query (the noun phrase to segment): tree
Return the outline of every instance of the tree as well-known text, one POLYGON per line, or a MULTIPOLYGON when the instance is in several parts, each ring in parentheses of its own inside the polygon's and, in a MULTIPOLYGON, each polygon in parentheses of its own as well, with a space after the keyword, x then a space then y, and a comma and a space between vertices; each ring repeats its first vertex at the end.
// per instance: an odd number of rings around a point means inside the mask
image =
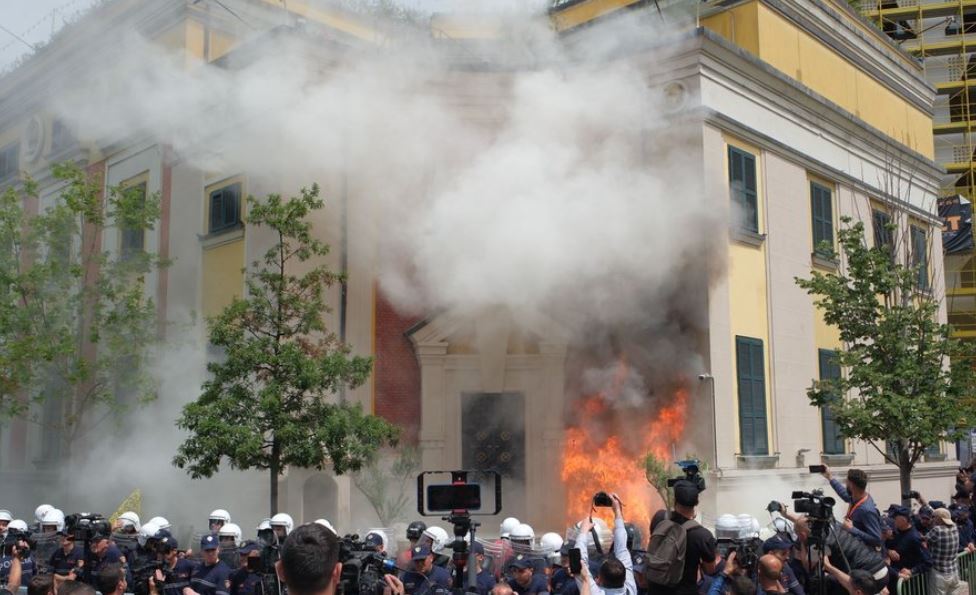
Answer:
MULTIPOLYGON (((827 323, 838 328, 844 348, 836 355, 843 374, 835 380, 815 381, 807 393, 813 405, 829 408, 842 436, 866 441, 900 470, 902 494, 911 490, 911 472, 928 447, 945 440, 956 440, 970 424, 972 414, 964 400, 973 390, 973 373, 968 358, 973 357, 969 346, 951 338, 949 325, 938 323, 939 300, 919 284, 923 273, 918 266, 907 266, 897 261, 897 245, 892 241, 895 225, 888 224, 880 246, 867 248, 863 223, 844 217, 838 236, 844 268, 836 274, 814 271, 810 279, 796 279, 797 284, 813 296, 827 323), (960 365, 949 365, 953 359, 960 365)), ((821 249, 836 261, 838 255, 827 245, 821 249)))
POLYGON ((396 443, 397 429, 380 418, 365 414, 359 406, 330 400, 338 390, 360 386, 371 373, 372 358, 351 355, 351 350, 324 327, 323 315, 329 311, 323 289, 343 279, 321 262, 329 250, 327 245, 313 237, 308 215, 323 206, 317 185, 310 190, 303 189, 300 196, 284 200, 274 193, 261 203, 248 196, 249 226, 269 228, 276 240, 260 261, 253 262, 246 276, 246 297, 236 299, 208 323, 210 343, 223 351, 223 359, 208 364, 209 376, 198 399, 186 405, 176 425, 190 433, 172 460, 177 467, 186 469, 193 478, 211 477, 224 459, 234 468, 268 470, 270 479, 270 507, 272 516, 278 510, 278 480, 287 465, 323 470, 329 461, 336 474, 358 470, 372 459, 382 445, 396 443), (300 275, 292 269, 308 269, 300 275))
POLYGON ((146 194, 145 185, 103 188, 102 176, 90 175, 73 164, 53 165, 52 177, 64 186, 49 206, 41 203, 36 182, 27 178, 20 187, 10 186, 0 197, 0 422, 19 416, 42 425, 45 432, 59 432, 62 440, 69 445, 82 431, 155 398, 155 385, 146 363, 159 336, 159 321, 155 304, 145 291, 144 276, 166 263, 144 248, 145 233, 153 228, 159 216, 158 196, 146 194), (125 239, 117 250, 105 250, 101 242, 112 232, 125 239), (46 403, 47 414, 40 413, 32 404, 46 403))
POLYGON ((399 449, 397 456, 385 464, 378 460, 373 461, 354 476, 354 483, 375 510, 381 526, 390 527, 400 516, 406 505, 415 497, 408 484, 415 476, 420 467, 420 458, 418 450, 412 447, 399 449))

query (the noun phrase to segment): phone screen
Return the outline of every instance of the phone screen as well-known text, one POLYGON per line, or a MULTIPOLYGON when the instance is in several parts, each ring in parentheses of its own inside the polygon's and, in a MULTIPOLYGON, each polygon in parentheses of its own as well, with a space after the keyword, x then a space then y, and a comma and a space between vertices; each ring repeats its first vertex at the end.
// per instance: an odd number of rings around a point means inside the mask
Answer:
POLYGON ((573 548, 569 550, 569 564, 571 573, 575 576, 582 574, 581 555, 579 548, 573 548))
POLYGON ((827 470, 825 465, 810 465, 809 467, 809 471, 811 474, 818 473, 823 473, 827 470))

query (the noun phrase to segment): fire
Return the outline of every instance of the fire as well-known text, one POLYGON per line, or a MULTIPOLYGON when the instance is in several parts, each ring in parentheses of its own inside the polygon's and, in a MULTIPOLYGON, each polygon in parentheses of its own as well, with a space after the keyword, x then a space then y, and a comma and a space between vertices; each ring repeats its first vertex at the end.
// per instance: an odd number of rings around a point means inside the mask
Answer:
MULTIPOLYGON (((676 390, 669 402, 656 411, 631 407, 615 409, 611 406, 627 373, 627 363, 621 360, 610 387, 599 393, 586 397, 579 405, 581 422, 567 430, 562 459, 561 479, 566 488, 568 523, 572 524, 590 514, 592 497, 598 491, 616 491, 624 504, 624 517, 639 527, 646 541, 650 519, 654 512, 664 506, 661 499, 645 478, 642 461, 645 454, 651 453, 664 460, 673 460, 672 450, 683 434, 687 409, 688 394, 684 388, 676 390)), ((597 509, 597 514, 610 524, 612 514, 609 509, 597 509)))

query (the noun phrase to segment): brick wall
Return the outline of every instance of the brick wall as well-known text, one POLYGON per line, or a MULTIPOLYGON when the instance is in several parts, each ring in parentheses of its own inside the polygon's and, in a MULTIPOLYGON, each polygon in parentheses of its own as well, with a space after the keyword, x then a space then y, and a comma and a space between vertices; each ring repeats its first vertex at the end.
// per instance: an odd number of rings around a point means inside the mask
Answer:
POLYGON ((398 311, 385 295, 380 287, 376 290, 376 315, 375 327, 376 337, 375 376, 375 413, 400 426, 403 430, 401 437, 404 442, 415 443, 418 435, 421 412, 421 395, 420 368, 411 342, 405 334, 411 327, 421 320, 421 316, 406 314, 398 311))

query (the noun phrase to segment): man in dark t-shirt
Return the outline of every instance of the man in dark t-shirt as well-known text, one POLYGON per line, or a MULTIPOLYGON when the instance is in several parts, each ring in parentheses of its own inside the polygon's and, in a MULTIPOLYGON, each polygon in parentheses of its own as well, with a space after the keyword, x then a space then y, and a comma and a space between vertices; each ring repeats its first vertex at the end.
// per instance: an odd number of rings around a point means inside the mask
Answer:
MULTIPOLYGON (((709 530, 696 524, 692 526, 687 525, 686 550, 683 575, 679 583, 674 586, 670 586, 648 583, 647 588, 649 595, 696 595, 699 569, 708 574, 715 573, 717 557, 717 545, 714 537, 709 530)), ((696 514, 695 509, 699 501, 699 490, 692 481, 680 480, 674 485, 675 507, 669 518, 674 523, 685 524, 694 519, 696 514)), ((651 522, 651 534, 658 522, 665 517, 665 511, 659 511, 651 522)))

